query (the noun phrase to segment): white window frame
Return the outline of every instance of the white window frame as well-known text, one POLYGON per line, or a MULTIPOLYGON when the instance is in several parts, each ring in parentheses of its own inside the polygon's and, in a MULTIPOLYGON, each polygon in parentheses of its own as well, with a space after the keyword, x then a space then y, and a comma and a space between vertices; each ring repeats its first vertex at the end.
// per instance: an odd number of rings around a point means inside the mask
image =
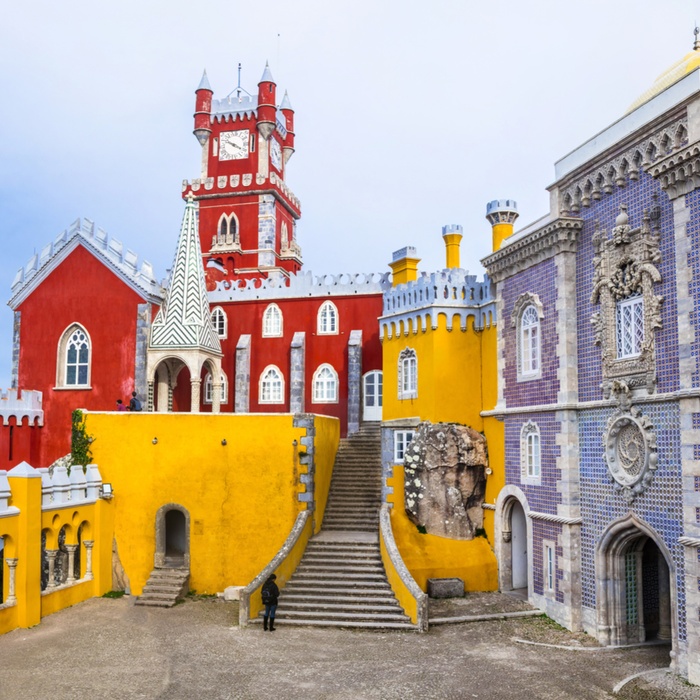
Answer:
MULTIPOLYGON (((211 372, 207 372, 204 382, 203 401, 204 404, 213 404, 213 380, 211 372)), ((222 371, 221 376, 220 405, 226 404, 228 400, 228 381, 226 376, 222 371)))
POLYGON ((317 319, 317 333, 320 335, 337 335, 339 332, 339 316, 337 307, 332 301, 326 301, 319 307, 317 319))
POLYGON ((338 403, 339 385, 338 375, 334 368, 328 363, 324 363, 318 367, 313 376, 312 385, 312 403, 338 403))
POLYGON ((400 354, 398 361, 398 400, 418 398, 418 378, 417 355, 414 349, 406 347, 400 354))
POLYGON ((217 336, 221 339, 226 339, 228 326, 226 312, 219 306, 218 306, 211 310, 211 321, 217 336))
POLYGON ((543 540, 543 589, 545 594, 549 597, 554 597, 556 589, 556 546, 555 542, 548 540, 543 540))
POLYGON ((284 322, 282 310, 275 302, 268 305, 263 313, 262 324, 262 337, 282 337, 283 333, 283 324, 284 322))
POLYGON ((91 368, 93 356, 93 345, 90 336, 85 327, 78 323, 71 323, 62 334, 58 344, 57 355, 56 389, 80 390, 91 389, 91 368), (87 360, 80 363, 79 353, 75 363, 69 363, 68 354, 72 340, 76 334, 83 336, 87 346, 87 360), (69 383, 68 376, 70 366, 76 366, 76 381, 69 383), (86 369, 84 382, 78 382, 81 366, 86 369))
POLYGON ((403 429, 399 430, 395 430, 393 435, 394 441, 394 464, 403 464, 405 455, 405 451, 415 434, 415 430, 409 429, 403 429))
POLYGON ((541 327, 540 318, 537 308, 533 303, 524 308, 520 316, 518 331, 519 353, 519 375, 523 378, 535 378, 540 376, 541 372, 541 327))
POLYGON ((644 297, 641 294, 623 299, 616 303, 616 337, 617 359, 623 359, 637 357, 641 354, 644 340, 644 297), (639 328, 636 326, 639 321, 639 328), (636 332, 641 329, 641 333, 636 332))
POLYGON ((542 450, 541 437, 539 426, 532 421, 529 421, 522 426, 520 437, 521 451, 521 482, 538 485, 541 483, 542 461, 542 450))
POLYGON ((276 365, 269 365, 261 372, 259 383, 259 404, 283 404, 285 399, 285 386, 284 375, 276 365), (276 377, 272 375, 276 374, 276 377))

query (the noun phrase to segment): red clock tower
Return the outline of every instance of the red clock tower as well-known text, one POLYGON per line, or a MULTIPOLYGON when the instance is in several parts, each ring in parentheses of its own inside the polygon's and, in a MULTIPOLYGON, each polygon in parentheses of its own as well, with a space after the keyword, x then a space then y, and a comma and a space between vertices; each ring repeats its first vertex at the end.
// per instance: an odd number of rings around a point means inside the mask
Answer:
POLYGON ((211 290, 217 281, 256 278, 296 273, 302 265, 301 250, 296 240, 296 222, 300 217, 300 203, 285 183, 286 166, 294 150, 294 114, 287 93, 278 107, 276 97, 276 84, 267 64, 254 96, 240 86, 240 65, 238 86, 227 97, 215 100, 205 72, 196 93, 194 133, 202 147, 202 172, 200 178, 183 182, 183 197, 191 192, 199 204, 199 228, 208 286, 211 290))

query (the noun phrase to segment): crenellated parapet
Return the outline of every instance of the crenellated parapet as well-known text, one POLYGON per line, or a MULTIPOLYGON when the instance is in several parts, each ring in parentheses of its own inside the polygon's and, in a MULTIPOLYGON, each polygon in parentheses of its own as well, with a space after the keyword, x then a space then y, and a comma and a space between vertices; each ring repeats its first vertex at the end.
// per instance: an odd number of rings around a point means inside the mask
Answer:
POLYGON ((390 338, 401 333, 408 334, 409 324, 415 334, 419 329, 425 332, 428 328, 437 329, 439 316, 445 316, 447 330, 452 330, 455 318, 458 318, 461 330, 466 330, 469 317, 473 318, 475 328, 479 329, 490 326, 495 323, 495 302, 490 293, 490 280, 486 277, 480 281, 466 270, 457 268, 428 274, 424 272, 414 281, 385 290, 383 297, 383 314, 380 320, 380 338, 390 338))
POLYGON ((240 193, 260 194, 260 188, 276 187, 294 207, 298 213, 301 203, 284 181, 275 172, 271 171, 268 177, 259 173, 251 173, 224 175, 216 177, 196 178, 192 180, 183 180, 182 187, 183 197, 190 191, 199 199, 208 192, 213 196, 223 193, 230 194, 232 189, 240 193))
POLYGON ((0 415, 3 425, 8 425, 10 418, 15 418, 17 425, 21 425, 23 420, 27 418, 27 424, 31 426, 37 425, 43 427, 44 419, 44 414, 42 404, 42 392, 33 390, 25 390, 20 392, 16 389, 9 389, 4 392, 0 389, 0 415))
POLYGON ((125 247, 121 241, 111 237, 91 220, 79 218, 31 258, 24 267, 17 272, 11 286, 13 295, 8 304, 15 309, 34 288, 36 284, 51 272, 56 264, 60 262, 81 243, 94 252, 122 277, 155 302, 162 302, 162 290, 156 278, 151 263, 146 261, 139 262, 137 254, 125 247))
POLYGON ((215 303, 261 299, 284 299, 314 297, 353 296, 383 293, 391 287, 389 273, 371 273, 314 275, 311 271, 285 277, 280 276, 232 281, 224 280, 217 283, 217 289, 208 293, 209 303, 215 303))
POLYGON ((85 472, 82 466, 74 465, 69 472, 66 466, 53 466, 53 468, 42 468, 35 470, 41 475, 42 483, 42 510, 49 510, 57 508, 74 506, 81 503, 95 503, 101 494, 102 478, 97 464, 86 465, 85 472))

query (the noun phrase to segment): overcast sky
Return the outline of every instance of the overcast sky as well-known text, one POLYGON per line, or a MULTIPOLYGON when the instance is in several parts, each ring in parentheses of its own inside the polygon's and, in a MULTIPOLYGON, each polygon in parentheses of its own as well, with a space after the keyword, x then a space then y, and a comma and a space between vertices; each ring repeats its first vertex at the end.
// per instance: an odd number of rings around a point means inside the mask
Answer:
MULTIPOLYGON (((237 63, 243 63, 242 85, 253 93, 268 59, 281 98, 286 88, 296 113, 296 151, 288 166, 287 183, 303 203, 299 234, 306 269, 319 273, 385 271, 392 252, 405 245, 416 245, 425 271, 444 267, 441 225, 463 224, 462 266, 483 275, 479 260, 490 251, 490 228, 484 217, 486 202, 498 198, 516 198, 522 226, 546 213, 554 162, 619 117, 656 76, 692 48, 692 30, 700 8, 693 0, 589 0, 585 4, 552 0, 431 0, 300 0, 252 2, 233 0, 121 0, 117 2, 28 0, 5 5, 0 30, 0 199, 0 287, 6 301, 14 274, 33 254, 79 217, 88 217, 153 265, 161 278, 171 263, 182 214, 181 181, 199 176, 200 148, 191 130, 195 91, 205 66, 216 98, 227 95, 237 84, 237 63)), ((0 388, 10 386, 12 313, 0 308, 0 388)), ((110 290, 85 288, 86 305, 110 290)), ((56 349, 49 347, 46 361, 52 361, 56 349)))

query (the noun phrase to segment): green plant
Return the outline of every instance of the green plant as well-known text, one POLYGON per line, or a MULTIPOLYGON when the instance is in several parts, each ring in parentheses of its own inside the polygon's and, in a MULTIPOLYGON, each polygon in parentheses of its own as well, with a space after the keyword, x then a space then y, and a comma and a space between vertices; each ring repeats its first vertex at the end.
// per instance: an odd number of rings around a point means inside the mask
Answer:
POLYGON ((91 445, 93 441, 93 437, 88 435, 86 427, 86 419, 81 410, 77 409, 72 412, 71 456, 71 465, 79 465, 84 467, 92 461, 91 445))
POLYGON ((427 534, 427 530, 425 526, 423 525, 416 525, 418 532, 422 534, 427 534))
POLYGON ((125 595, 125 591, 112 590, 102 595, 103 598, 115 599, 123 597, 125 595))

